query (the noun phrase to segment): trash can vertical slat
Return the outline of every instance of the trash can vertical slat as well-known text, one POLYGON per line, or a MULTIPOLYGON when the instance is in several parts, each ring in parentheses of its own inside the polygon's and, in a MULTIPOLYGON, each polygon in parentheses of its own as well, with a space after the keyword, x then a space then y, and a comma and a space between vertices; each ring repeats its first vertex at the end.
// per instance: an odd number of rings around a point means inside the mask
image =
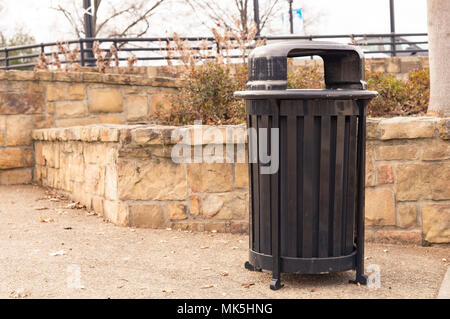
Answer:
MULTIPOLYGON (((271 249, 273 260, 272 271, 274 275, 270 286, 274 289, 279 289, 281 284, 280 277, 281 270, 280 249, 280 203, 279 198, 280 182, 279 169, 276 173, 269 175, 271 179, 271 191, 270 195, 271 201, 271 210, 272 226, 271 237, 272 235, 271 249)), ((273 113, 269 127, 276 129, 279 129, 279 105, 273 100, 271 100, 273 108, 273 113)), ((270 147, 270 154, 273 155, 276 149, 272 147, 272 135, 269 139, 270 147)), ((279 136, 277 140, 273 139, 279 144, 279 136)))
POLYGON ((287 218, 287 256, 293 257, 297 257, 297 242, 298 244, 297 221, 298 216, 297 209, 297 116, 293 115, 289 115, 287 118, 286 154, 287 164, 286 168, 287 174, 286 188, 287 196, 287 212, 286 210, 287 218))
MULTIPOLYGON (((314 136, 313 151, 313 159, 312 163, 313 173, 313 182, 312 186, 313 192, 313 200, 312 231, 312 257, 318 257, 319 251, 319 213, 320 191, 320 169, 321 147, 321 116, 317 116, 317 113, 314 113, 313 121, 314 127, 313 138, 314 136)), ((322 102, 318 101, 319 105, 322 102)), ((321 113, 319 110, 319 114, 321 113)))
MULTIPOLYGON (((289 218, 289 212, 287 209, 288 198, 287 195, 287 180, 288 176, 287 171, 287 157, 280 157, 280 174, 279 172, 280 180, 280 198, 279 196, 280 204, 280 252, 282 256, 288 256, 288 244, 289 240, 288 233, 289 223, 287 222, 289 218)), ((287 142, 288 138, 287 129, 287 116, 280 116, 279 122, 280 130, 280 154, 287 151, 287 142)), ((280 103, 282 106, 285 101, 280 101, 280 103)))
MULTIPOLYGON (((260 205, 260 248, 263 253, 270 255, 271 253, 271 218, 270 189, 270 174, 261 174, 260 172, 259 177, 259 191, 260 205)), ((258 117, 258 135, 260 129, 269 129, 269 119, 268 115, 262 115, 258 117)), ((266 145, 263 146, 267 148, 266 151, 269 149, 268 144, 270 140, 270 129, 267 134, 267 141, 265 141, 266 145)), ((259 154, 263 145, 263 141, 258 140, 259 154)), ((259 161, 259 170, 261 171, 263 164, 259 161)))
POLYGON ((342 209, 341 247, 341 254, 344 254, 345 249, 346 237, 346 225, 348 217, 347 210, 348 186, 349 164, 349 152, 350 130, 350 116, 345 116, 344 133, 344 160, 343 183, 342 209))
MULTIPOLYGON (((251 191, 253 199, 253 210, 252 215, 253 219, 252 221, 254 233, 254 241, 253 245, 255 251, 260 251, 260 222, 259 218, 260 214, 259 193, 260 192, 259 187, 259 163, 257 161, 251 164, 253 172, 252 175, 253 178, 252 191, 251 191)), ((258 127, 257 115, 251 115, 251 128, 257 131, 258 127)), ((256 158, 258 155, 258 142, 257 139, 255 145, 251 148, 256 154, 256 158)))
POLYGON ((328 237, 329 233, 329 194, 330 186, 329 188, 330 170, 330 137, 331 121, 330 116, 323 116, 321 126, 321 147, 320 170, 320 191, 319 214, 319 230, 318 228, 319 248, 318 257, 328 257, 329 251, 329 241, 328 237))
MULTIPOLYGON (((254 233, 252 225, 253 219, 254 221, 254 216, 253 203, 254 199, 251 190, 249 193, 249 238, 251 239, 249 242, 249 249, 253 251, 253 244, 255 241, 254 233)), ((249 161, 248 165, 249 165, 248 175, 249 185, 253 185, 254 184, 252 175, 253 167, 252 161, 249 161)), ((250 158, 251 160, 253 149, 252 151, 253 143, 248 143, 248 158, 250 158)), ((248 127, 252 127, 252 123, 250 114, 246 114, 246 120, 248 124, 248 127)))
POLYGON ((334 256, 334 221, 335 199, 335 191, 336 161, 336 149, 337 127, 337 116, 330 116, 330 163, 330 174, 328 182, 329 184, 329 219, 329 232, 328 236, 329 240, 329 256, 334 256))
POLYGON ((314 117, 310 113, 308 101, 305 101, 304 110, 305 110, 304 127, 303 164, 303 180, 301 181, 303 185, 303 212, 302 245, 302 258, 309 258, 313 257, 313 224, 314 204, 313 187, 314 183, 313 166, 314 157, 313 159, 314 131, 314 117))
MULTIPOLYGON (((297 231, 301 231, 303 228, 303 224, 304 222, 302 213, 304 200, 303 193, 304 186, 303 183, 303 168, 304 142, 303 138, 304 134, 304 116, 297 116, 297 134, 296 132, 297 140, 297 177, 296 175, 297 181, 297 231)), ((297 245, 297 257, 301 257, 303 253, 302 240, 302 235, 297 233, 297 241, 299 242, 297 245)), ((292 103, 300 103, 292 101, 292 103)))
POLYGON ((349 133, 349 155, 348 166, 349 168, 348 173, 347 194, 346 227, 345 245, 344 254, 348 254, 352 252, 354 248, 354 232, 353 234, 355 219, 356 188, 356 176, 357 172, 356 163, 357 147, 356 143, 357 137, 357 116, 351 116, 349 126, 350 124, 349 133))
POLYGON ((333 221, 333 256, 341 256, 341 247, 342 213, 343 189, 343 177, 344 169, 343 165, 344 157, 344 149, 345 127, 345 116, 337 116, 336 133, 336 145, 335 178, 334 198, 333 221))

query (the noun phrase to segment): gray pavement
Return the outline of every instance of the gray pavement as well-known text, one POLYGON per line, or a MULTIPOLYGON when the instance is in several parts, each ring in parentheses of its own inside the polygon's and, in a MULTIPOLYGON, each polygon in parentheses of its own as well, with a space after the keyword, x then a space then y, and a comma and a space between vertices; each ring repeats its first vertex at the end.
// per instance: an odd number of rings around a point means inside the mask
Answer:
MULTIPOLYGON (((450 251, 449 246, 422 247, 380 244, 366 244, 366 270, 371 273, 373 285, 369 287, 348 284, 348 280, 354 278, 354 271, 323 275, 302 275, 282 274, 282 280, 286 287, 276 292, 269 289, 271 274, 265 271, 261 273, 246 271, 243 266, 248 254, 248 236, 216 233, 196 233, 168 230, 134 229, 115 226, 84 210, 67 208, 70 202, 62 200, 39 186, 0 186, 0 298, 436 298, 448 266, 450 251), (376 281, 378 275, 380 286, 376 281)), ((442 295, 447 296, 449 284, 443 284, 441 290, 442 295)))

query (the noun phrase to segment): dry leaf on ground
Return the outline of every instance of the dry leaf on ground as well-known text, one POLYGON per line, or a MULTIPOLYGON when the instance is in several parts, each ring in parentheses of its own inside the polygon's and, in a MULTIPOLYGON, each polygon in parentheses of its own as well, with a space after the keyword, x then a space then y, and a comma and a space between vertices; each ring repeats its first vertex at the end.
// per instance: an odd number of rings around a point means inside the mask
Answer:
POLYGON ((31 296, 31 291, 30 291, 26 289, 21 288, 19 289, 11 292, 10 295, 13 298, 25 298, 31 296))
POLYGON ((64 208, 71 209, 81 209, 85 208, 85 206, 80 204, 79 202, 74 202, 69 204, 64 208))
POLYGON ((174 291, 170 289, 163 289, 162 292, 167 293, 173 293, 174 291))
POLYGON ((205 285, 200 288, 203 289, 207 289, 212 288, 215 286, 211 284, 208 285, 205 285))
POLYGON ((243 282, 242 287, 246 288, 250 288, 249 287, 256 284, 254 283, 244 283, 243 282))
POLYGON ((52 218, 46 218, 41 216, 40 218, 40 222, 46 223, 50 223, 54 222, 54 219, 52 218))
POLYGON ((57 251, 49 254, 51 255, 49 256, 59 256, 64 255, 67 253, 63 250, 59 250, 61 251, 57 251))

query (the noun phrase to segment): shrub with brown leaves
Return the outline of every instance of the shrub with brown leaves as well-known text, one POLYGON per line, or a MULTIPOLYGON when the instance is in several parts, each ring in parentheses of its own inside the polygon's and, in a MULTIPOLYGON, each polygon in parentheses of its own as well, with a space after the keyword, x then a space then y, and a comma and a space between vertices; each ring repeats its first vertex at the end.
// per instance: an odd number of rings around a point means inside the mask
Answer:
POLYGON ((183 84, 178 94, 171 99, 172 106, 169 111, 161 108, 153 113, 152 118, 156 123, 178 125, 192 124, 196 120, 201 120, 203 124, 238 124, 245 121, 245 101, 234 99, 233 94, 236 90, 244 90, 247 79, 247 54, 252 48, 262 45, 263 41, 255 40, 256 32, 256 26, 244 35, 229 31, 219 32, 216 28, 212 30, 216 45, 208 45, 204 40, 194 46, 187 41, 183 41, 177 34, 173 34, 173 41, 165 40, 168 59, 168 67, 173 69, 174 73, 181 73, 183 84), (176 58, 178 62, 176 66, 171 60, 176 58), (238 54, 239 58, 232 58, 238 54))

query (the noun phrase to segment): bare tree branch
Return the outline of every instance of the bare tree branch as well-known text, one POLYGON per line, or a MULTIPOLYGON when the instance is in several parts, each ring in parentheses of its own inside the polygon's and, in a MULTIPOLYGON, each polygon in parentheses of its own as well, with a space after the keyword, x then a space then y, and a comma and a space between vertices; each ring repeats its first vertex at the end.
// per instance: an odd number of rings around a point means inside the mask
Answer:
MULTIPOLYGON (((153 15, 155 9, 167 0, 156 0, 150 8, 146 9, 147 5, 149 1, 131 0, 121 1, 121 8, 116 10, 116 5, 109 1, 99 0, 93 0, 93 18, 94 36, 98 37, 100 33, 104 33, 107 26, 109 31, 106 36, 124 37, 133 35, 140 36, 144 35, 150 28, 149 18, 153 15), (126 19, 119 20, 132 21, 120 29, 120 23, 113 24, 113 21, 125 15, 126 19), (104 18, 100 21, 100 17, 104 18), (106 11, 109 14, 105 15, 106 11)), ((72 2, 68 2, 66 6, 60 5, 53 9, 63 14, 75 33, 79 37, 85 36, 83 16, 80 9, 72 2), (69 9, 71 3, 72 9, 69 9)))
MULTIPOLYGON (((226 2, 216 2, 208 0, 184 0, 190 6, 192 10, 200 16, 206 17, 208 20, 221 27, 238 32, 248 33, 250 26, 254 23, 253 12, 250 7, 249 0, 234 0, 231 5, 226 6, 222 5, 226 2), (236 20, 239 23, 236 25, 236 20)), ((274 16, 275 10, 280 2, 280 0, 267 0, 265 3, 265 7, 260 18, 260 29, 261 31, 274 16)), ((203 18, 202 24, 207 25, 203 18)))
POLYGON ((94 4, 93 13, 94 13, 93 18, 93 27, 95 31, 95 33, 93 34, 97 35, 98 31, 97 27, 97 23, 98 15, 97 16, 98 10, 102 2, 102 0, 94 0, 94 4))
POLYGON ((62 13, 66 18, 71 25, 75 32, 78 37, 81 37, 82 32, 79 29, 77 21, 75 20, 70 12, 62 7, 60 4, 59 6, 55 8, 51 8, 62 13))
POLYGON ((280 2, 278 1, 280 0, 273 0, 267 7, 267 8, 260 17, 260 29, 262 30, 269 21, 273 18, 274 14, 274 10, 280 2))
MULTIPOLYGON (((127 12, 131 12, 129 11, 133 8, 126 8, 126 9, 118 11, 114 13, 99 24, 95 28, 95 35, 97 35, 109 21, 127 12)), ((95 26, 95 23, 94 24, 95 26)))
POLYGON ((128 31, 142 21, 145 21, 147 26, 145 31, 140 33, 142 34, 141 35, 145 34, 146 32, 149 28, 149 24, 147 20, 147 19, 151 14, 153 10, 154 10, 164 2, 164 0, 159 0, 150 8, 141 15, 139 16, 121 32, 118 36, 118 37, 122 37, 126 35, 128 31))

